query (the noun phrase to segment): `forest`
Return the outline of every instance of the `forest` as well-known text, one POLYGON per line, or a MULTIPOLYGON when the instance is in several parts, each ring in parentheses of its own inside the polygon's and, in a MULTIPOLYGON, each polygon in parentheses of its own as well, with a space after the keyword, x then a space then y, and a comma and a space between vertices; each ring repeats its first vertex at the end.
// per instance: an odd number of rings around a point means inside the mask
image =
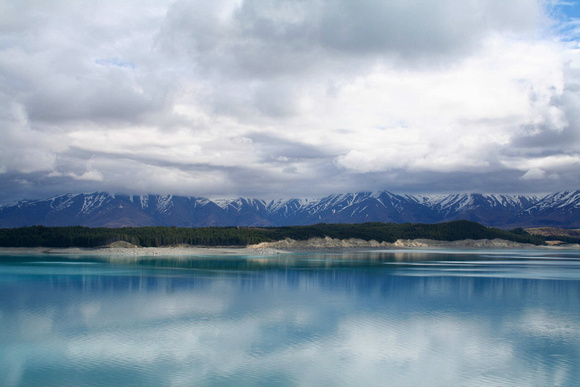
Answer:
POLYGON ((531 235, 521 228, 508 231, 484 226, 475 222, 461 220, 446 223, 430 224, 361 223, 357 224, 319 224, 304 226, 270 227, 214 227, 192 228, 164 227, 91 228, 78 226, 72 227, 53 227, 37 226, 8 229, 0 229, 0 247, 81 247, 88 248, 105 246, 118 241, 124 241, 140 247, 152 247, 186 245, 203 246, 245 246, 262 242, 276 241, 285 239, 304 240, 315 237, 328 237, 341 239, 356 238, 381 242, 394 242, 399 239, 414 239, 421 238, 448 241, 468 239, 493 239, 498 238, 518 242, 539 245, 545 244, 545 238, 537 235, 531 235))

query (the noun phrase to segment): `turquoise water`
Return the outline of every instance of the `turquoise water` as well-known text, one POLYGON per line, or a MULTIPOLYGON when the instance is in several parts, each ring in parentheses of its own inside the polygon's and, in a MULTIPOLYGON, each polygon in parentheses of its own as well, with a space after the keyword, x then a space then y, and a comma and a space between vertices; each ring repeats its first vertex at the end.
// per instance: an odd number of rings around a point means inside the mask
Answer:
POLYGON ((112 263, 101 257, 68 259, 60 256, 0 257, 0 386, 75 386, 310 385, 477 386, 580 386, 580 251, 491 251, 358 252, 222 258, 158 259, 112 263))

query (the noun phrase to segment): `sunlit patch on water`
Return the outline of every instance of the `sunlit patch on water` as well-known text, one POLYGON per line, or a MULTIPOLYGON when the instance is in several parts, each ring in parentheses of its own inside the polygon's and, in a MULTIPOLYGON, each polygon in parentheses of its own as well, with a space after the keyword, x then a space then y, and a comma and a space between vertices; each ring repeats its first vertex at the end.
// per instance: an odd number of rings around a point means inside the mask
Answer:
POLYGON ((580 386, 580 334, 580 252, 526 251, 440 251, 436 253, 406 250, 393 252, 306 253, 271 257, 247 257, 176 260, 153 258, 140 261, 110 262, 96 257, 72 261, 63 257, 6 259, 0 268, 0 386, 51 386, 74 385, 112 386, 133 385, 482 385, 549 385, 580 386))

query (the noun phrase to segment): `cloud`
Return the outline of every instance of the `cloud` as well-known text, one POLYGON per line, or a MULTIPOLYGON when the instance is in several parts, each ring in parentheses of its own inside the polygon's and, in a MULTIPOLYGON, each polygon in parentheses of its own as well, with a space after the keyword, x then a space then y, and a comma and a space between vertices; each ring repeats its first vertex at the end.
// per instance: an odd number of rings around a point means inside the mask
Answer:
POLYGON ((75 3, 65 0, 48 3, 0 1, 0 100, 1 142, 0 169, 3 187, 11 187, 0 201, 23 194, 38 196, 65 188, 71 190, 142 190, 207 195, 311 196, 346 190, 392 189, 417 192, 443 191, 510 190, 517 192, 544 190, 518 177, 535 167, 554 177, 552 189, 577 189, 578 172, 549 163, 549 157, 576 158, 580 151, 580 49, 562 12, 563 6, 538 0, 498 1, 370 1, 356 4, 349 1, 275 1, 266 3, 251 0, 177 1, 75 3), (12 178, 35 185, 32 189, 9 184, 12 178))
POLYGON ((81 175, 77 175, 73 173, 70 173, 69 176, 76 180, 96 181, 100 182, 104 180, 102 173, 96 170, 89 170, 81 175))
POLYGON ((1 169, 5 174, 9 171, 16 171, 25 174, 41 171, 52 171, 56 165, 58 154, 66 151, 67 147, 66 143, 62 142, 58 133, 48 133, 36 130, 30 126, 24 109, 7 98, 0 97, 3 105, 0 109, 0 158, 1 169))
POLYGON ((435 3, 427 1, 368 1, 362 4, 345 1, 274 1, 267 4, 257 1, 216 1, 210 6, 201 7, 197 1, 177 1, 170 7, 164 30, 165 43, 172 48, 187 45, 189 53, 203 66, 212 67, 216 65, 229 73, 260 78, 289 73, 299 73, 328 65, 330 59, 344 59, 350 62, 359 55, 382 57, 394 56, 409 59, 434 56, 439 57, 471 51, 488 31, 533 34, 543 18, 541 3, 533 1, 516 1, 512 2, 492 1, 461 2, 446 0, 435 3))
POLYGON ((537 180, 544 179, 547 172, 542 169, 538 168, 533 168, 529 170, 526 173, 520 177, 520 179, 525 180, 537 180))

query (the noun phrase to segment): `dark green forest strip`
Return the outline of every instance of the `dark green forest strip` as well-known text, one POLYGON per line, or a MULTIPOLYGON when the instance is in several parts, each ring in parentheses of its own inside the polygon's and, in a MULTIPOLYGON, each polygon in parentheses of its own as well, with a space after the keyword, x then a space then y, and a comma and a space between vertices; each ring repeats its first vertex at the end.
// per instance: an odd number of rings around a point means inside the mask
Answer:
POLYGON ((305 226, 271 227, 215 227, 193 228, 161 227, 115 228, 59 227, 36 226, 11 229, 0 229, 0 247, 95 247, 104 246, 117 241, 125 241, 141 247, 153 247, 182 245, 211 246, 244 246, 252 244, 282 240, 286 238, 297 240, 305 240, 315 237, 328 237, 340 239, 356 238, 381 242, 394 242, 399 239, 416 239, 421 238, 445 241, 452 241, 468 239, 493 239, 497 238, 522 243, 541 245, 545 244, 544 237, 531 235, 521 228, 509 231, 486 227, 474 222, 466 221, 455 221, 446 223, 432 224, 411 224, 375 223, 349 224, 320 224, 305 226))

